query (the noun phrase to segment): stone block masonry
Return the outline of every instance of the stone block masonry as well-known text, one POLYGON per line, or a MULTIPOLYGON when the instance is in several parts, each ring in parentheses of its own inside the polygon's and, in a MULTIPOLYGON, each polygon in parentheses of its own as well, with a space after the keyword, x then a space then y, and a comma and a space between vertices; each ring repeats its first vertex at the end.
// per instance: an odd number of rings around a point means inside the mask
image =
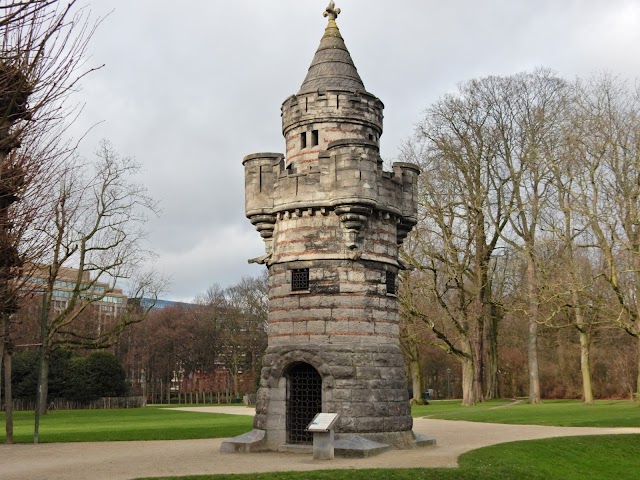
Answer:
POLYGON ((261 447, 276 450, 292 444, 310 444, 312 437, 305 432, 307 423, 319 412, 340 414, 335 429, 336 440, 346 445, 376 445, 371 451, 383 451, 385 444, 403 448, 415 446, 403 358, 399 343, 399 324, 396 288, 398 271, 403 268, 399 260, 399 247, 417 220, 417 179, 420 172, 414 164, 394 163, 391 171, 384 171, 378 145, 383 131, 383 103, 366 91, 335 21, 339 12, 332 3, 324 14, 330 19, 301 89, 282 104, 282 126, 286 153, 256 153, 244 157, 246 214, 265 242, 265 254, 252 261, 266 265, 269 272, 269 312, 268 343, 260 379, 254 429, 266 432, 261 447), (364 437, 369 440, 353 441, 352 437, 364 437))

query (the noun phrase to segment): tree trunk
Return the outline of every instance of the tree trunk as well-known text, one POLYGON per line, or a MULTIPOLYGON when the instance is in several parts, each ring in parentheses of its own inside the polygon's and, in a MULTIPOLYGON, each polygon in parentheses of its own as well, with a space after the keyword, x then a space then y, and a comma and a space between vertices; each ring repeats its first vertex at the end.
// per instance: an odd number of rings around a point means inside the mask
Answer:
MULTIPOLYGON (((475 400, 479 402, 484 401, 484 394, 483 390, 484 384, 485 334, 485 326, 490 317, 490 311, 489 307, 491 294, 488 277, 488 265, 485 224, 485 218, 482 209, 477 209, 475 216, 475 254, 476 284, 477 292, 476 297, 477 319, 473 349, 474 375, 474 390, 475 400)), ((480 175, 478 174, 474 183, 481 186, 482 182, 480 175)))
POLYGON ((539 370, 537 354, 538 325, 535 319, 532 316, 529 320, 528 343, 528 360, 529 382, 529 402, 532 404, 540 404, 541 402, 539 375, 539 370))
POLYGON ((511 398, 515 401, 517 398, 518 389, 516 376, 515 372, 512 371, 510 377, 510 384, 511 398))
MULTIPOLYGON (((4 352, 5 324, 3 319, 0 319, 0 367, 2 366, 4 356, 4 352)), ((2 392, 3 376, 4 375, 0 374, 0 409, 2 404, 2 392)), ((0 371, 3 371, 1 367, 0 371)))
POLYGON ((487 331, 487 384, 486 399, 495 399, 500 398, 498 372, 499 368, 498 349, 498 327, 499 319, 496 306, 492 304, 491 307, 491 317, 487 331))
POLYGON ((414 401, 419 401, 421 398, 422 389, 421 388, 421 369, 419 360, 417 356, 411 358, 410 363, 410 369, 412 385, 412 393, 414 401))
POLYGON ((40 415, 46 414, 48 410, 48 381, 49 367, 50 353, 46 345, 44 347, 44 354, 41 360, 40 367, 42 373, 40 377, 42 383, 38 387, 37 393, 39 396, 39 411, 40 415))
POLYGON ((239 376, 236 369, 232 376, 233 382, 234 397, 236 400, 239 396, 239 376))
POLYGON ((8 339, 9 339, 8 334, 4 339, 5 344, 3 360, 5 384, 5 413, 6 421, 5 425, 6 429, 6 444, 14 444, 13 435, 13 409, 12 386, 11 378, 12 366, 12 349, 8 339))
POLYGON ((462 380, 463 400, 462 404, 465 406, 470 406, 475 405, 476 402, 474 384, 474 369, 473 360, 470 358, 462 358, 461 362, 462 364, 462 380))
POLYGON ((422 378, 417 344, 409 334, 403 336, 402 342, 403 350, 403 355, 407 363, 409 376, 411 381, 412 400, 417 401, 421 400, 422 389, 422 378))
POLYGON ((583 390, 584 403, 590 405, 594 404, 590 362, 590 356, 591 334, 588 330, 579 330, 581 358, 581 367, 583 390))
POLYGON ((141 388, 142 396, 146 399, 148 399, 148 387, 146 379, 146 372, 143 368, 140 373, 141 381, 141 388))
POLYGON ((529 298, 529 321, 528 340, 527 344, 528 350, 529 392, 529 401, 532 405, 541 403, 540 385, 539 380, 538 347, 537 341, 538 339, 538 302, 536 269, 532 251, 528 252, 527 267, 527 286, 529 298))
POLYGON ((636 391, 636 397, 635 397, 638 402, 640 402, 640 335, 638 335, 637 337, 636 335, 637 347, 637 370, 636 391))
MULTIPOLYGON (((591 333, 591 325, 586 320, 583 312, 583 308, 580 305, 578 292, 573 289, 572 294, 572 300, 574 305, 575 319, 577 329, 579 334, 581 362, 581 367, 583 394, 584 404, 593 405, 594 401, 590 361, 591 333)), ((577 284, 574 273, 572 276, 572 283, 577 284)))
POLYGON ((472 349, 473 360, 472 364, 474 373, 473 377, 474 403, 484 401, 483 391, 484 365, 483 358, 484 360, 484 317, 481 315, 478 321, 474 340, 473 341, 473 351, 472 349))

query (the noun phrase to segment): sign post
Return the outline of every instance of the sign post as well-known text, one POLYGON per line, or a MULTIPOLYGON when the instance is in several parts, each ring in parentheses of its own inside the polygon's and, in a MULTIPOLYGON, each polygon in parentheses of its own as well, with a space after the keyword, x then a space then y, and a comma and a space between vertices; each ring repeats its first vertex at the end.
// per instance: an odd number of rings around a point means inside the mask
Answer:
POLYGON ((313 459, 328 460, 334 458, 334 432, 333 427, 339 415, 335 413, 318 413, 307 427, 307 431, 313 432, 313 459))

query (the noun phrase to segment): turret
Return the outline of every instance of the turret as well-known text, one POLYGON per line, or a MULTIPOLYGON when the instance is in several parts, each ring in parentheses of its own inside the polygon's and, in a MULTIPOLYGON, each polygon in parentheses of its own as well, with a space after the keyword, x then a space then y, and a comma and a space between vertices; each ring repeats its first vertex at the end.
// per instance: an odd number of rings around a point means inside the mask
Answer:
POLYGON ((283 134, 286 140, 287 164, 292 170, 302 170, 307 163, 317 160, 319 153, 326 150, 331 142, 344 139, 367 140, 377 143, 382 133, 383 103, 373 95, 367 93, 336 23, 336 19, 341 10, 330 7, 324 12, 329 21, 309 69, 300 89, 296 94, 288 98, 282 105, 283 134))
POLYGON ((336 23, 340 10, 330 5, 325 14, 329 21, 300 90, 283 102, 282 109, 282 128, 286 143, 286 156, 274 153, 248 155, 244 160, 246 180, 246 214, 266 241, 266 256, 256 260, 273 262, 271 242, 276 219, 292 215, 300 215, 302 211, 334 211, 340 218, 345 233, 344 243, 350 251, 358 248, 359 233, 369 217, 375 213, 385 215, 398 225, 398 244, 402 241, 416 222, 417 211, 416 184, 419 171, 415 165, 403 163, 393 164, 393 172, 385 172, 379 153, 379 143, 383 130, 383 102, 366 90, 336 23))
MULTIPOLYGON (((243 161, 245 172, 246 215, 265 241, 265 255, 253 260, 269 268, 269 313, 268 346, 263 362, 252 437, 261 439, 257 448, 281 449, 283 445, 310 443, 306 426, 317 412, 332 412, 340 414, 335 428, 337 439, 345 441, 355 435, 402 448, 426 442, 413 434, 403 359, 400 349, 396 278, 401 267, 398 248, 417 221, 416 185, 419 169, 411 163, 394 163, 391 171, 384 171, 379 151, 384 106, 378 98, 366 91, 335 21, 340 12, 332 1, 325 12, 328 23, 300 91, 285 100, 282 106, 282 127, 287 153, 259 153, 246 156, 243 161)), ((225 448, 234 449, 237 445, 231 441, 225 448)))

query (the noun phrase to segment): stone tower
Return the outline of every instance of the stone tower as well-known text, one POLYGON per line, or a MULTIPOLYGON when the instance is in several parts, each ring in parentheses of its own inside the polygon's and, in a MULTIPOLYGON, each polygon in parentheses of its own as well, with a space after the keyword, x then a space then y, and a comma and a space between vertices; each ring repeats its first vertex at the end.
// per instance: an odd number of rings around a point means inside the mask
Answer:
POLYGON ((347 49, 335 20, 340 12, 332 2, 324 13, 329 21, 300 91, 285 100, 282 106, 283 135, 286 141, 286 153, 257 153, 244 157, 246 214, 265 241, 265 255, 251 261, 267 265, 269 273, 269 320, 268 343, 261 375, 253 434, 261 434, 263 448, 277 449, 285 445, 310 443, 311 439, 305 428, 318 411, 340 414, 335 430, 337 441, 356 436, 403 449, 421 442, 413 434, 403 357, 400 351, 396 281, 400 266, 398 248, 417 221, 416 184, 419 170, 414 164, 394 163, 391 172, 384 171, 378 145, 382 134, 383 104, 377 97, 367 92, 347 49))

